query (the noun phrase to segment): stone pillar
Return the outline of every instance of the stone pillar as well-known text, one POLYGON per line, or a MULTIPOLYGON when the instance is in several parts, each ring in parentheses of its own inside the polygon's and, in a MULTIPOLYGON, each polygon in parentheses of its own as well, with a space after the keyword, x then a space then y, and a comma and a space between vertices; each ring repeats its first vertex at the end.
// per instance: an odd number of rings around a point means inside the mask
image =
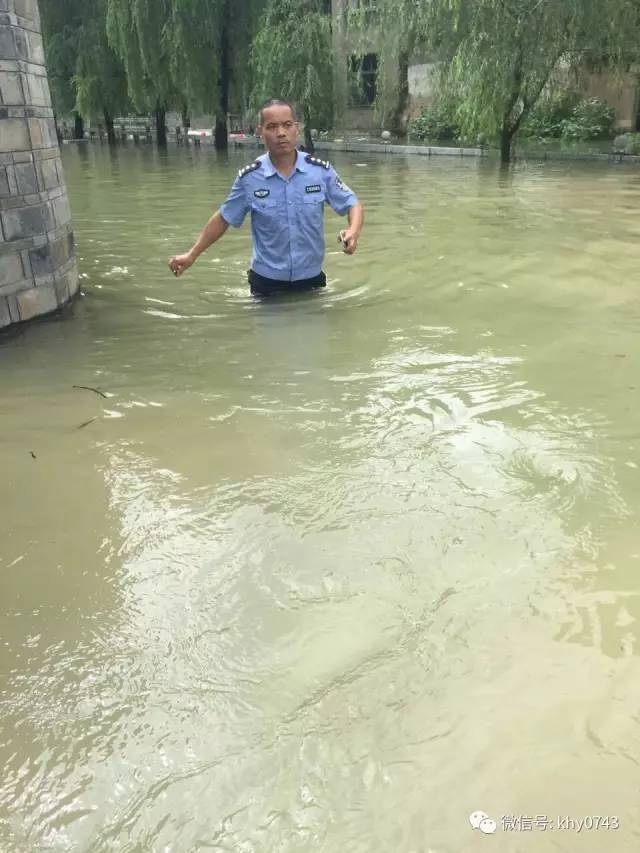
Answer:
POLYGON ((37 0, 0 0, 0 328, 54 311, 69 301, 79 289, 70 211, 58 147, 44 56, 37 0))

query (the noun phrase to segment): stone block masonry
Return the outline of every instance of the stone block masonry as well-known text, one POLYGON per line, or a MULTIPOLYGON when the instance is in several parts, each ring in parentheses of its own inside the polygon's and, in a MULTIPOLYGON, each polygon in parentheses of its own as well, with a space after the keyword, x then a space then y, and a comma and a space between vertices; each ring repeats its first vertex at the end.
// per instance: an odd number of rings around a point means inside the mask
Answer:
POLYGON ((0 328, 55 311, 71 300, 79 290, 71 216, 57 142, 43 49, 37 0, 0 0, 0 328))

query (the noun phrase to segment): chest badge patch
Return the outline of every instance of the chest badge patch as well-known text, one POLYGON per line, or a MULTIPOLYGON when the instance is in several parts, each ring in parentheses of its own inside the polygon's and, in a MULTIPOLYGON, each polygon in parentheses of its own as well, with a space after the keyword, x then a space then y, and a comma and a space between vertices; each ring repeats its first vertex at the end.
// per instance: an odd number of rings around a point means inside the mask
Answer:
POLYGON ((321 185, 317 184, 313 185, 309 185, 305 187, 306 193, 318 193, 322 191, 321 185))
POLYGON ((258 189, 254 191, 254 196, 258 198, 265 198, 269 196, 270 194, 270 190, 268 189, 258 189))

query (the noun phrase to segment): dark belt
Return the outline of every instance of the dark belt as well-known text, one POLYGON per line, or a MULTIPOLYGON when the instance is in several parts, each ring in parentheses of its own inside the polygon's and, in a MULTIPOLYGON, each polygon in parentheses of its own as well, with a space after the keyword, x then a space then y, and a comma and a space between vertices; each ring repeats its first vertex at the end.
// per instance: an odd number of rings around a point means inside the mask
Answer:
POLYGON ((276 280, 262 276, 253 270, 248 270, 248 279, 252 295, 269 296, 274 294, 293 293, 318 288, 326 286, 326 274, 323 272, 316 276, 311 278, 292 281, 276 280))

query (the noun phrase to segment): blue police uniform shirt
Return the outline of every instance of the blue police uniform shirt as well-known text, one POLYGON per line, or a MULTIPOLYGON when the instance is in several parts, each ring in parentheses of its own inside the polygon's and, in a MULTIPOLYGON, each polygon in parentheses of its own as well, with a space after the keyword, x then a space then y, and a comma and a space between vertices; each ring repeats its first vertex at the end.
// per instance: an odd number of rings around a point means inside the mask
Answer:
POLYGON ((225 221, 236 228, 241 226, 247 213, 251 211, 251 226, 253 241, 252 269, 258 274, 274 280, 293 281, 315 277, 321 272, 324 255, 323 215, 325 203, 329 204, 336 213, 343 215, 358 202, 356 195, 343 182, 330 164, 298 151, 295 169, 288 178, 282 178, 273 164, 268 153, 240 171, 220 212, 225 221))

